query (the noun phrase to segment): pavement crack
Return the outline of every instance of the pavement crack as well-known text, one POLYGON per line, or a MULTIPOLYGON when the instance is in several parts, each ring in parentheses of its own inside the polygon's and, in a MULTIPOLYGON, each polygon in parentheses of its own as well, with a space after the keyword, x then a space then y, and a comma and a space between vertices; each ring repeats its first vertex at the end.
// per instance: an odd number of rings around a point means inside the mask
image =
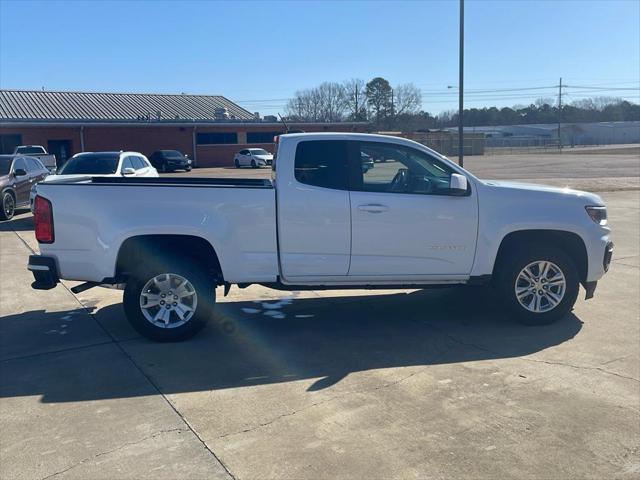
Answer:
POLYGON ((171 429, 160 430, 139 440, 131 442, 127 442, 115 448, 89 456, 61 470, 42 478, 41 480, 46 480, 57 476, 67 472, 89 461, 93 460, 102 456, 110 454, 123 449, 146 441, 167 433, 180 432, 189 432, 189 430, 184 428, 175 428, 171 429))
POLYGON ((580 365, 576 365, 568 363, 562 362, 555 362, 551 361, 528 358, 520 358, 520 360, 529 362, 538 363, 542 363, 550 365, 555 365, 568 367, 576 369, 593 370, 601 372, 606 374, 615 376, 621 378, 634 381, 640 384, 640 379, 633 377, 624 375, 605 369, 601 367, 580 365))
POLYGON ((284 418, 293 416, 297 414, 323 404, 357 393, 359 394, 372 392, 397 385, 416 375, 424 372, 426 370, 422 369, 422 370, 414 372, 399 379, 368 389, 361 391, 349 391, 305 406, 299 409, 279 415, 266 422, 260 423, 251 427, 241 430, 224 434, 217 437, 219 439, 225 438, 231 436, 238 435, 254 431, 261 428, 268 426, 284 418))

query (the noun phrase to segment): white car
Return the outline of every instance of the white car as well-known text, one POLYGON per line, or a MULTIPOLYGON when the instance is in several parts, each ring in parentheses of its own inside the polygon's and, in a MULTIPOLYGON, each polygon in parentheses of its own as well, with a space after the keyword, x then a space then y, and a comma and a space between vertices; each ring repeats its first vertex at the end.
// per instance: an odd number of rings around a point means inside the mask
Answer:
POLYGON ((235 155, 234 162, 235 167, 238 168, 245 166, 249 166, 253 168, 258 168, 264 166, 271 166, 273 161, 273 155, 267 151, 261 148, 250 148, 242 150, 235 155))
MULTIPOLYGON (((71 290, 76 293, 98 285, 125 285, 124 309, 131 324, 143 335, 158 340, 180 340, 195 334, 215 313, 215 286, 259 284, 282 290, 349 288, 422 288, 458 284, 494 286, 498 298, 512 315, 530 324, 546 324, 560 319, 572 310, 582 284, 589 299, 608 269, 613 251, 605 204, 598 195, 574 190, 506 182, 484 181, 421 144, 403 138, 351 133, 281 134, 277 148, 278 166, 272 179, 193 178, 189 177, 148 179, 94 178, 78 182, 50 181, 42 183, 35 201, 35 231, 41 254, 30 256, 28 267, 34 275, 33 289, 51 289, 62 279, 85 281, 71 290), (366 171, 362 168, 363 155, 387 160, 366 171)), ((429 307, 422 313, 429 318, 429 307)))
MULTIPOLYGON (((142 153, 127 151, 129 152, 90 152, 78 153, 71 158, 58 170, 56 174, 47 176, 42 182, 87 177, 159 177, 158 172, 142 153)), ((30 195, 30 205, 33 213, 34 200, 37 193, 38 184, 33 184, 30 195)))

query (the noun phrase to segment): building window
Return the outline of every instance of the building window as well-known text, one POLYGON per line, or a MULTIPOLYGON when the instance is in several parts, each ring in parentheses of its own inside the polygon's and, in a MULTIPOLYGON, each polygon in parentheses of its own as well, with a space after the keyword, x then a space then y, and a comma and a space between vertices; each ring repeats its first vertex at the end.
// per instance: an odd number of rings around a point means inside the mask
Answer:
POLYGON ((217 132, 215 133, 197 133, 196 141, 198 145, 223 144, 238 144, 238 137, 237 133, 233 132, 217 132))
POLYGON ((282 134, 284 132, 278 131, 280 132, 247 132, 247 143, 274 143, 274 137, 282 134))
POLYGON ((0 135, 0 154, 12 154, 16 147, 22 145, 22 136, 19 134, 9 134, 5 135, 0 135))

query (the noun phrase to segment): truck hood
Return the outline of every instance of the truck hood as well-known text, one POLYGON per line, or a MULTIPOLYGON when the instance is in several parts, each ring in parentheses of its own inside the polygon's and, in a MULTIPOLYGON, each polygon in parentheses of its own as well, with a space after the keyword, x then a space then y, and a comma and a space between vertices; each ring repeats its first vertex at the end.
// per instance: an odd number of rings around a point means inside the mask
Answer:
POLYGON ((574 198, 582 200, 585 204, 594 205, 605 205, 601 197, 593 193, 577 190, 566 187, 562 188, 543 185, 509 181, 487 180, 483 180, 483 184, 491 188, 500 189, 515 192, 519 192, 523 194, 529 193, 535 196, 541 195, 548 196, 555 196, 559 198, 574 198))

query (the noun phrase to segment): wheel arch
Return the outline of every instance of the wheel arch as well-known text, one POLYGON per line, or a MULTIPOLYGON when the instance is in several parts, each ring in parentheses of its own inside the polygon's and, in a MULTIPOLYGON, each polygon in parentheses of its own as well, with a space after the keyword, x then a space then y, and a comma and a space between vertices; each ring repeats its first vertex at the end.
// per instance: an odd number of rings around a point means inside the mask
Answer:
POLYGON ((519 230, 513 231, 504 236, 499 246, 494 264, 493 271, 494 277, 500 266, 502 261, 506 258, 507 254, 526 244, 551 245, 561 248, 573 261, 579 275, 580 282, 584 284, 586 282, 588 270, 588 256, 586 246, 582 238, 577 233, 562 230, 544 229, 529 229, 527 230, 519 230))
POLYGON ((7 186, 9 187, 5 187, 0 194, 0 195, 4 196, 6 193, 10 193, 12 196, 14 200, 15 203, 17 199, 16 194, 14 190, 11 186, 7 186))
POLYGON ((173 257, 181 257, 193 260, 196 264, 204 267, 208 273, 214 277, 217 284, 224 284, 224 277, 217 253, 211 243, 203 237, 183 234, 144 234, 130 237, 123 241, 117 253, 115 275, 116 279, 125 278, 143 265, 160 264, 168 258, 173 257))

